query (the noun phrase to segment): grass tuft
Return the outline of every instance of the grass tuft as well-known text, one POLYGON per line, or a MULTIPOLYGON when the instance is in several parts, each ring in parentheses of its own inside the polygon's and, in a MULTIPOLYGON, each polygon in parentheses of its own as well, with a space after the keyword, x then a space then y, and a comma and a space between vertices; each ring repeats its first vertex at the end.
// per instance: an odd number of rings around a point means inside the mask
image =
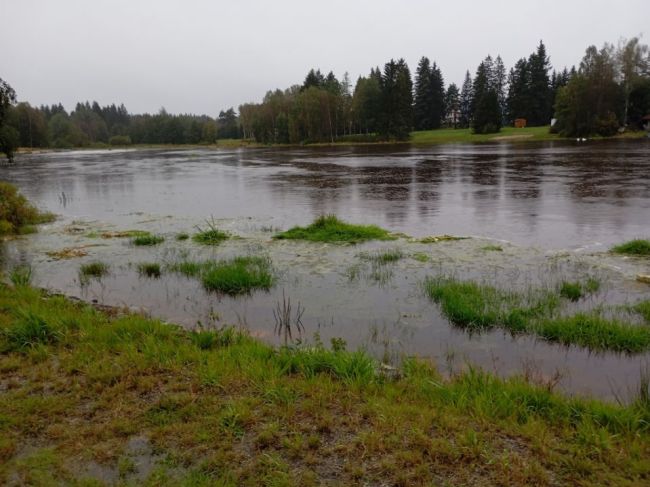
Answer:
POLYGON ((244 257, 237 257, 231 260, 218 262, 207 266, 201 276, 202 284, 207 290, 214 291, 230 295, 245 294, 257 289, 267 290, 271 288, 275 279, 272 272, 270 259, 263 257, 248 256, 244 257))
POLYGON ((375 225, 357 225, 347 223, 339 219, 334 215, 325 215, 317 218, 313 223, 306 227, 294 227, 284 232, 274 235, 273 239, 305 240, 315 242, 351 243, 353 244, 371 240, 392 240, 396 238, 387 231, 375 225))
POLYGON ((79 269, 79 275, 81 283, 87 283, 91 278, 99 279, 103 277, 108 274, 109 270, 109 266, 101 261, 95 261, 86 264, 82 264, 79 269))
POLYGON ((161 267, 159 263, 144 262, 138 264, 137 268, 140 275, 141 276, 152 278, 157 278, 161 277, 161 267))
POLYGON ((184 232, 182 232, 176 235, 176 240, 179 241, 184 241, 189 239, 189 234, 184 232))
POLYGON ((191 238, 197 243, 205 245, 217 245, 230 238, 230 234, 219 229, 213 217, 206 221, 206 228, 197 227, 198 232, 191 238))
POLYGON ((131 243, 136 246, 152 246, 157 245, 164 242, 165 238, 163 236, 146 233, 146 234, 139 235, 135 237, 131 240, 131 243))
POLYGON ((58 341, 60 333, 51 325, 47 319, 28 308, 19 308, 15 313, 15 318, 11 326, 3 330, 3 334, 9 351, 22 351, 40 345, 46 345, 58 341))
POLYGON ((365 252, 360 254, 361 259, 368 261, 375 265, 384 265, 394 263, 400 260, 404 257, 404 253, 399 249, 385 249, 387 250, 382 250, 372 253, 365 252))
POLYGON ((650 240, 644 239, 637 239, 615 246, 610 250, 614 253, 627 255, 640 256, 650 256, 650 240))
POLYGON ((10 275, 10 280, 14 286, 18 287, 21 286, 26 286, 30 285, 32 278, 33 273, 30 265, 23 265, 15 267, 11 272, 10 275))

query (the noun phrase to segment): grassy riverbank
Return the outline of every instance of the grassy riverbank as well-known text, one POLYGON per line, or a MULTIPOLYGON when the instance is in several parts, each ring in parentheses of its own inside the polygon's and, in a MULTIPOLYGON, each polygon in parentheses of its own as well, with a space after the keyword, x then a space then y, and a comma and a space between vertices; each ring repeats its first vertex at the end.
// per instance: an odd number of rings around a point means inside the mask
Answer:
POLYGON ((385 370, 366 355, 321 345, 277 350, 233 328, 193 333, 137 315, 110 315, 60 297, 49 297, 27 286, 0 286, 0 483, 96 485, 115 483, 146 485, 431 485, 640 485, 650 481, 650 398, 643 394, 629 407, 564 397, 519 378, 504 381, 477 370, 445 379, 426 363, 410 360, 399 371, 385 370))

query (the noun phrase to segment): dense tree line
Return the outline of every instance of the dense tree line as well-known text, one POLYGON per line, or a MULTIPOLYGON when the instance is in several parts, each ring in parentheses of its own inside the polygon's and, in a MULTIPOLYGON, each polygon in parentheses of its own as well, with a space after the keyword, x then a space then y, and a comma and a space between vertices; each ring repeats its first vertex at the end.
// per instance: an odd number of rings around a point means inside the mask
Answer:
POLYGON ((442 71, 435 61, 422 56, 413 77, 404 59, 388 61, 383 68, 372 68, 367 76, 360 76, 353 87, 347 73, 339 80, 332 71, 326 74, 315 68, 308 72, 302 84, 267 92, 261 103, 249 103, 221 111, 215 119, 206 115, 170 114, 162 108, 157 114, 130 114, 124 105, 101 106, 96 102, 78 103, 69 114, 61 104, 33 107, 26 102, 16 103, 15 91, 0 78, 0 150, 11 156, 15 147, 72 147, 102 144, 196 144, 241 137, 263 143, 287 144, 363 140, 406 140, 412 130, 429 130, 447 126, 455 128, 472 128, 475 133, 498 132, 502 126, 513 124, 516 119, 525 119, 528 126, 546 126, 555 118, 554 130, 566 136, 612 135, 622 127, 642 128, 642 118, 650 112, 650 60, 647 46, 634 37, 615 46, 606 43, 600 50, 591 45, 577 68, 553 70, 543 41, 528 57, 519 59, 508 72, 500 56, 487 56, 478 66, 473 77, 468 70, 460 88, 452 83, 446 87, 442 71))

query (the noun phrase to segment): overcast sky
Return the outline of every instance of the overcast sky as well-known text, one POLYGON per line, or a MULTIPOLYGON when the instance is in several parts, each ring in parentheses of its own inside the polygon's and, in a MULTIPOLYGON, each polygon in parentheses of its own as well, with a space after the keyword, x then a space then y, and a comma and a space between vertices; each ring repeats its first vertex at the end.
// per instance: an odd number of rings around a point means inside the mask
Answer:
POLYGON ((0 0, 0 76, 11 84, 21 100, 37 105, 61 102, 70 110, 78 100, 97 100, 101 104, 124 103, 131 112, 155 112, 163 105, 168 111, 217 114, 218 110, 261 99, 267 90, 300 83, 311 66, 334 71, 339 78, 347 71, 353 81, 374 66, 381 66, 391 58, 405 57, 413 73, 421 56, 425 55, 439 63, 446 81, 460 84, 467 68, 473 73, 477 65, 487 54, 501 54, 508 70, 518 58, 528 55, 543 38, 554 67, 577 65, 587 46, 645 33, 644 42, 650 44, 650 0, 474 0, 470 1, 380 0, 110 0, 0 0))

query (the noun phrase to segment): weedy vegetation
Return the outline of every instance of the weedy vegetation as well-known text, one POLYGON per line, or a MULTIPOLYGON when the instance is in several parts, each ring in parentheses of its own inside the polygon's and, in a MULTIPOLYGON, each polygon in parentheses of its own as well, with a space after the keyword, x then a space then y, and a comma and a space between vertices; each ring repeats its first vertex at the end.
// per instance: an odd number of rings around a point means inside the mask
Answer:
POLYGON ((188 233, 182 232, 176 235, 176 240, 179 241, 184 241, 189 239, 190 237, 188 233))
POLYGON ((375 225, 358 225, 347 223, 339 219, 334 215, 325 215, 318 218, 308 226, 304 227, 294 227, 284 232, 276 234, 273 238, 280 240, 284 239, 289 240, 305 240, 315 242, 346 243, 354 244, 371 240, 393 240, 397 238, 389 233, 390 232, 375 225))
POLYGON ((562 395, 518 377, 501 379, 475 368, 445 378, 426 362, 408 358, 395 375, 387 376, 377 362, 362 351, 348 352, 342 344, 329 350, 319 343, 274 348, 233 327, 192 332, 139 315, 109 316, 84 304, 47 296, 32 288, 0 286, 0 366, 3 388, 0 398, 0 483, 30 485, 100 485, 111 477, 126 485, 255 485, 312 486, 325 484, 356 485, 644 485, 650 476, 650 411, 647 391, 624 406, 562 395), (129 453, 134 440, 148 444, 152 453, 142 459, 129 453))

